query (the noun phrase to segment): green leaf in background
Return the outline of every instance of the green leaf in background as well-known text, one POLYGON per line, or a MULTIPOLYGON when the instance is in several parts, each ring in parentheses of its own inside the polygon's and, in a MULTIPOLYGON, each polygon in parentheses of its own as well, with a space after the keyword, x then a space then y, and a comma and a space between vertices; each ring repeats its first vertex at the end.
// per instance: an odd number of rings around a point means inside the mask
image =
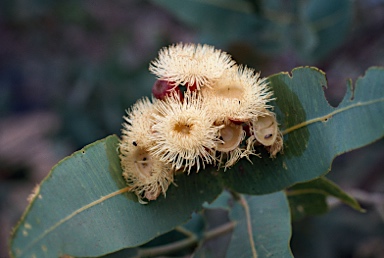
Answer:
POLYGON ((199 30, 202 38, 200 41, 204 42, 208 42, 213 45, 219 46, 224 42, 233 40, 246 39, 255 29, 259 22, 258 18, 253 13, 253 6, 249 1, 243 0, 238 0, 234 1, 230 0, 211 0, 207 1, 191 0, 177 1, 179 0, 153 0, 151 1, 165 8, 171 12, 182 21, 199 30))
MULTIPOLYGON (((305 3, 303 7, 302 16, 303 21, 312 29, 316 36, 316 46, 309 52, 305 52, 300 49, 297 50, 306 57, 313 60, 317 60, 324 59, 333 50, 342 44, 348 34, 353 18, 353 1, 345 0, 337 0, 339 1, 327 0, 320 1, 312 0, 305 3)), ((305 37, 306 33, 301 35, 305 37)))
POLYGON ((287 194, 290 206, 293 221, 298 220, 306 216, 311 215, 317 215, 322 214, 328 211, 328 207, 326 199, 329 195, 337 198, 346 204, 355 209, 359 211, 364 211, 360 206, 358 202, 352 197, 346 193, 339 187, 331 181, 324 177, 323 177, 307 182, 297 184, 287 190, 286 194, 287 194))
POLYGON ((232 0, 187 0, 183 1, 173 0, 151 0, 169 11, 180 20, 194 28, 199 36, 199 41, 218 46, 223 45, 228 46, 235 42, 246 42, 264 53, 277 54, 291 48, 308 61, 315 61, 324 58, 344 41, 348 33, 353 17, 353 2, 348 0, 335 1, 331 0, 288 1, 280 0, 256 1, 232 0))
POLYGON ((193 211, 200 210, 202 204, 206 201, 212 201, 223 190, 216 182, 215 178, 207 171, 202 171, 198 174, 191 173, 188 177, 185 173, 177 177, 175 182, 179 187, 171 186, 167 193, 167 198, 160 197, 156 202, 151 202, 147 205, 143 205, 137 202, 135 196, 127 191, 125 183, 121 175, 121 170, 117 150, 118 137, 111 136, 94 143, 77 152, 62 161, 54 167, 49 175, 42 183, 34 199, 16 228, 11 239, 11 256, 16 257, 58 257, 65 254, 84 257, 93 256, 99 256, 125 248, 138 246, 172 229, 188 220, 193 211))
POLYGON ((193 255, 193 258, 215 258, 215 256, 211 251, 204 248, 202 248, 198 249, 193 255))
POLYGON ((226 186, 236 192, 250 194, 264 194, 282 190, 296 183, 308 181, 326 174, 331 168, 332 162, 336 156, 376 141, 384 136, 384 89, 383 85, 384 77, 384 68, 374 67, 367 70, 365 76, 358 79, 354 86, 349 80, 346 95, 337 108, 330 106, 324 96, 323 87, 327 86, 325 75, 317 69, 308 67, 294 69, 291 75, 287 73, 280 73, 269 77, 270 84, 273 89, 276 100, 274 104, 277 118, 284 135, 284 154, 278 154, 275 159, 269 158, 267 153, 261 149, 262 158, 252 157, 253 164, 244 159, 239 161, 232 169, 220 174, 226 186))
POLYGON ((220 209, 229 210, 230 208, 230 203, 232 200, 232 196, 228 191, 224 190, 212 203, 204 203, 203 206, 206 209, 220 209))
POLYGON ((289 246, 291 235, 290 213, 287 198, 283 192, 276 192, 278 193, 260 196, 241 196, 239 201, 235 203, 233 208, 230 213, 230 219, 236 223, 227 253, 227 257, 247 258, 252 257, 256 258, 279 257, 277 258, 293 257, 289 246))

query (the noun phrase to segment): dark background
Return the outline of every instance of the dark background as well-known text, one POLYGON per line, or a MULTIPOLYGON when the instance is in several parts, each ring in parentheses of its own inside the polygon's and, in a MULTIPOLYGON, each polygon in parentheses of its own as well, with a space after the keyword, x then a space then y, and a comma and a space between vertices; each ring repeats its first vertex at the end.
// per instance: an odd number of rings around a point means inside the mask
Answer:
MULTIPOLYGON (((27 198, 34 186, 40 182, 58 161, 87 144, 111 134, 119 135, 124 111, 139 98, 150 93, 155 77, 148 72, 149 62, 156 57, 159 49, 173 43, 181 42, 210 43, 230 53, 238 63, 247 64, 266 76, 282 71, 290 71, 295 67, 305 65, 315 66, 326 72, 329 83, 325 93, 330 103, 335 107, 345 93, 346 79, 356 80, 369 66, 384 65, 384 0, 330 1, 250 1, 243 1, 251 6, 250 14, 255 20, 243 20, 230 14, 234 1, 206 1, 215 4, 201 5, 187 13, 182 13, 177 5, 170 9, 163 1, 115 0, 108 1, 92 0, 74 1, 6 0, 0 2, 0 257, 8 257, 7 242, 11 230, 20 217, 27 204, 27 198), (189 16, 211 10, 215 15, 204 16, 191 21, 189 16)), ((331 202, 333 209, 326 215, 308 218, 293 224, 292 246, 295 257, 384 257, 384 141, 380 140, 374 144, 338 157, 328 177, 359 199, 367 212, 363 214, 357 212, 336 202, 331 202)))

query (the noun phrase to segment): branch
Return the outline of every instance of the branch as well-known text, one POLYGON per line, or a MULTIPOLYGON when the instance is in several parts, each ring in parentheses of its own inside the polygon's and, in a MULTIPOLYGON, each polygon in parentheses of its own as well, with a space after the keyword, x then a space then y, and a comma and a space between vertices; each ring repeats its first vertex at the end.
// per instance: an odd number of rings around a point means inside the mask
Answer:
POLYGON ((253 232, 251 218, 249 207, 249 206, 246 200, 243 195, 241 195, 240 204, 243 206, 245 214, 246 220, 247 229, 249 237, 249 240, 252 252, 252 256, 253 258, 257 258, 258 256, 256 250, 254 241, 253 236, 253 232))
MULTIPOLYGON (((193 234, 188 234, 189 236, 188 238, 168 244, 160 246, 147 248, 139 248, 137 257, 155 257, 172 253, 198 244, 199 240, 197 236, 193 234)), ((235 226, 235 222, 229 222, 204 233, 203 237, 202 237, 201 241, 206 241, 217 237, 232 231, 235 226)))
POLYGON ((175 228, 175 230, 185 235, 186 237, 191 238, 196 237, 196 236, 193 232, 186 229, 183 227, 179 226, 175 228))

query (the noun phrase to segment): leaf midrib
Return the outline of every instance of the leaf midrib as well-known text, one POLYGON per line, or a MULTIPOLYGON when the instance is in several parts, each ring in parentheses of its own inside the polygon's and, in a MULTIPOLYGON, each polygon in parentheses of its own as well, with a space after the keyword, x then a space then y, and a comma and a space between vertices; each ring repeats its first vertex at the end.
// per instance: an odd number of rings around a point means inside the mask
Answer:
POLYGON ((116 196, 130 191, 132 189, 129 187, 125 187, 109 194, 101 197, 101 198, 94 201, 76 210, 64 218, 60 220, 55 224, 43 232, 39 237, 34 240, 28 245, 24 248, 26 249, 20 251, 20 255, 21 255, 31 247, 42 239, 51 232, 57 228, 61 225, 75 216, 86 210, 103 202, 104 201, 116 196))
POLYGON ((282 133, 284 135, 291 133, 291 132, 311 124, 318 122, 326 121, 328 119, 337 114, 350 109, 363 106, 371 105, 380 102, 384 102, 384 97, 379 99, 363 102, 358 102, 354 104, 341 108, 339 108, 330 113, 326 115, 308 120, 295 125, 284 130, 282 133))

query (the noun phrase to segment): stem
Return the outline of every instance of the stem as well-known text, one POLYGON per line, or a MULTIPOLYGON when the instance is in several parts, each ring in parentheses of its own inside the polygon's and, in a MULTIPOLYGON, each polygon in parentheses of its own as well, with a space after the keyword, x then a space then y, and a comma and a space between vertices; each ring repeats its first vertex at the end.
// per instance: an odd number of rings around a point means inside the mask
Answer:
POLYGON ((240 203, 243 207, 245 212, 247 228, 249 237, 250 244, 252 252, 252 256, 253 258, 257 258, 258 256, 256 250, 254 241, 253 237, 253 233, 251 221, 251 217, 250 213, 249 206, 243 195, 241 195, 240 199, 240 203))
POLYGON ((206 232, 204 235, 203 240, 208 240, 213 239, 217 237, 225 234, 233 230, 236 224, 235 222, 228 222, 216 228, 206 232))
POLYGON ((198 241, 199 240, 195 237, 191 237, 179 241, 161 246, 149 248, 140 248, 138 253, 138 257, 155 257, 172 253, 185 248, 195 245, 198 241))
POLYGON ((243 197, 238 193, 229 189, 228 191, 229 191, 232 196, 234 200, 238 201, 243 197))
POLYGON ((188 230, 183 227, 179 226, 180 227, 176 227, 175 230, 181 233, 190 238, 195 237, 197 236, 192 232, 188 230))
MULTIPOLYGON (((155 257, 172 253, 197 244, 199 241, 198 237, 194 234, 190 234, 191 232, 187 235, 191 235, 188 238, 168 244, 162 246, 146 248, 140 248, 138 253, 138 257, 155 257)), ((235 226, 235 222, 228 222, 205 233, 200 241, 206 241, 227 233, 233 230, 235 226)), ((184 232, 186 231, 181 230, 184 232)))

